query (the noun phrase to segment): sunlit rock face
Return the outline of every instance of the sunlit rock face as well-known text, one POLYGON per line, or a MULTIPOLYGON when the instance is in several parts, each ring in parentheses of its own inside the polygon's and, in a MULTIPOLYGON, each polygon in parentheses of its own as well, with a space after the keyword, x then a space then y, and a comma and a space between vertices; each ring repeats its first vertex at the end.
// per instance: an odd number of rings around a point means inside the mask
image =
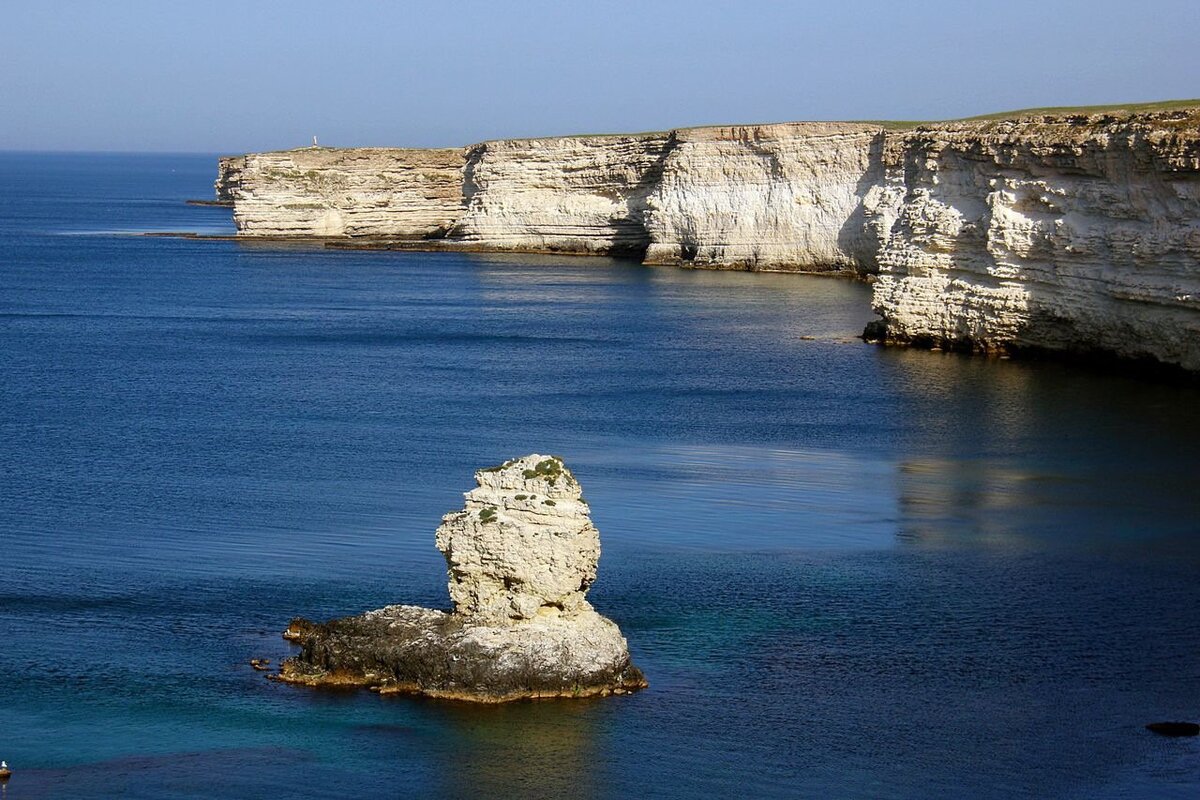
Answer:
POLYGON ((863 234, 861 200, 879 167, 880 129, 869 125, 810 123, 740 127, 691 129, 634 136, 592 136, 489 142, 470 149, 464 176, 464 194, 468 211, 451 238, 489 249, 631 255, 650 263, 710 268, 810 271, 871 271, 874 240, 863 234))
POLYGON ((531 619, 541 615, 572 614, 590 609, 584 595, 595 580, 600 551, 599 533, 590 520, 590 511, 577 481, 558 458, 531 455, 476 474, 477 488, 467 493, 463 510, 446 515, 436 534, 436 544, 446 557, 449 574, 449 591, 457 614, 494 623, 531 619))
POLYGON ((646 221, 651 243, 645 258, 647 263, 722 269, 873 272, 875 242, 863 225, 862 199, 881 174, 882 132, 878 126, 858 124, 798 123, 759 126, 691 129, 676 132, 672 147, 663 164, 661 179, 649 197, 646 221))
POLYGON ((241 166, 223 164, 240 236, 339 239, 433 248, 624 255, 655 264, 718 269, 837 272, 877 277, 873 304, 881 319, 867 331, 873 341, 1016 353, 1026 349, 1121 356, 1200 371, 1200 110, 1046 116, 919 125, 811 123, 699 128, 639 135, 589 136, 488 142, 461 150, 334 150, 318 148, 246 156, 241 166))
POLYGON ((467 211, 452 235, 457 241, 491 250, 627 255, 640 258, 651 242, 645 222, 648 195, 659 185, 663 161, 673 141, 668 133, 630 136, 587 136, 486 142, 469 149, 463 177, 463 195, 467 211))
POLYGON ((407 692, 474 701, 497 702, 523 698, 620 694, 645 687, 644 675, 632 664, 626 642, 616 624, 598 614, 584 598, 595 577, 600 550, 598 536, 577 481, 559 458, 534 454, 476 473, 477 488, 465 494, 464 509, 446 515, 436 534, 437 545, 447 559, 452 612, 398 605, 318 625, 297 619, 289 630, 303 652, 283 664, 281 678, 297 684, 370 686, 384 692, 407 692))
POLYGON ((1054 117, 938 125, 888 137, 883 180, 866 195, 866 220, 881 236, 874 304, 884 323, 874 332, 885 340, 994 351, 1028 348, 1085 353, 1108 353, 1200 370, 1200 117, 1194 110, 1151 114, 1054 117))
POLYGON ((441 237, 462 215, 461 175, 465 156, 461 149, 429 150, 374 148, 339 149, 312 147, 294 150, 246 155, 237 186, 234 219, 240 237, 354 238, 415 239, 441 237))

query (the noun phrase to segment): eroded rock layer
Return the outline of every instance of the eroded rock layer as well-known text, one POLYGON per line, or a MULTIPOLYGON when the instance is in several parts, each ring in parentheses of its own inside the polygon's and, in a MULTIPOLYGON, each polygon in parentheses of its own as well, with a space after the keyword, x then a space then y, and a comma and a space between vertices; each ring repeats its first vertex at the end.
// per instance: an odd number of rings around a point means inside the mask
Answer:
POLYGON ((590 520, 590 511, 577 481, 558 458, 530 456, 476 473, 477 488, 465 494, 464 509, 446 515, 436 533, 436 544, 447 560, 450 596, 457 614, 497 624, 591 610, 584 597, 596 578, 600 549, 599 533, 590 520))
POLYGON ((461 184, 464 155, 461 149, 429 150, 378 148, 337 149, 313 147, 294 150, 247 155, 240 171, 240 181, 232 191, 235 201, 234 221, 241 237, 351 238, 355 237, 408 239, 442 237, 463 213, 461 184))
POLYGON ((488 625, 457 614, 413 606, 393 606, 307 628, 301 639, 302 653, 284 663, 280 677, 287 682, 315 686, 369 687, 385 694, 419 694, 432 697, 490 703, 536 698, 581 697, 635 692, 647 685, 642 673, 631 663, 625 641, 616 625, 589 608, 573 616, 547 616, 508 626, 488 625))
POLYGON ((246 161, 246 156, 227 156, 218 159, 218 175, 214 183, 216 201, 221 204, 234 205, 235 196, 241 186, 242 175, 246 161))
POLYGON ((860 123, 805 123, 694 129, 626 136, 590 136, 489 142, 462 150, 333 150, 318 148, 246 156, 240 167, 222 165, 240 236, 308 237, 381 244, 402 240, 428 247, 632 255, 647 263, 723 269, 825 271, 878 275, 873 303, 881 318, 868 332, 875 340, 989 351, 1042 350, 1110 354, 1200 371, 1200 109, 1047 116, 906 126, 860 123))
POLYGON ((600 539, 576 479, 558 458, 534 454, 476 474, 477 488, 466 494, 464 509, 446 515, 436 534, 437 545, 446 557, 453 612, 398 605, 317 625, 297 619, 289 629, 289 637, 301 643, 302 653, 282 664, 281 679, 300 684, 368 686, 387 693, 402 692, 485 702, 499 702, 523 698, 620 694, 646 687, 645 677, 631 662, 626 642, 616 624, 598 614, 584 597, 596 577, 600 539))

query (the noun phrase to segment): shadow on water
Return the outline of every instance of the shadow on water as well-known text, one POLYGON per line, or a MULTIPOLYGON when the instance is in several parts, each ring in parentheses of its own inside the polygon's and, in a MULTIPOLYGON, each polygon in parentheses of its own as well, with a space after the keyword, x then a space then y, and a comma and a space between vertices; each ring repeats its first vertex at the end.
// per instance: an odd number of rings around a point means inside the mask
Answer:
POLYGON ((566 701, 562 702, 525 702, 478 707, 457 703, 437 703, 436 715, 444 726, 443 740, 447 745, 437 749, 435 772, 439 777, 444 795, 451 797, 538 797, 589 798, 601 794, 597 775, 603 751, 594 722, 597 701, 566 701))

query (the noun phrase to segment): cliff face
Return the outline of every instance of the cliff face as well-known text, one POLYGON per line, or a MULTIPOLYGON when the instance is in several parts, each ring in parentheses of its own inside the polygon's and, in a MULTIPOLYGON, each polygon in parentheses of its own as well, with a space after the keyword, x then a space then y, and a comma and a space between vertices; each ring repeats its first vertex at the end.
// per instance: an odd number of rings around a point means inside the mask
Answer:
POLYGON ((234 214, 240 235, 376 239, 439 238, 444 246, 473 249, 627 255, 655 264, 760 270, 874 271, 874 243, 863 231, 862 200, 881 168, 882 129, 864 124, 804 123, 734 128, 708 128, 627 136, 589 136, 486 142, 460 151, 303 149, 247 156, 234 214), (413 180, 412 171, 424 166, 421 183, 413 180), (431 156, 438 161, 436 172, 428 169, 431 156))
POLYGON ((672 141, 669 135, 577 137, 489 142, 472 147, 468 152, 462 183, 466 212, 453 232, 456 239, 490 249, 634 255, 641 256, 651 241, 645 222, 648 195, 659 185, 663 161, 672 141))
POLYGON ((234 205, 235 194, 241 187, 242 174, 246 160, 246 156, 230 156, 218 158, 218 175, 214 183, 214 188, 217 202, 221 204, 234 205))
POLYGON ((883 182, 872 188, 865 201, 866 221, 880 235, 879 270, 873 304, 883 320, 876 333, 883 339, 989 351, 1031 348, 1112 353, 1200 370, 1200 119, 1194 111, 1169 114, 1077 117, 940 125, 888 138, 883 182))
POLYGON ((873 124, 806 123, 697 129, 626 136, 592 136, 489 142, 461 150, 303 150, 251 155, 227 179, 240 235, 376 239, 423 239, 431 247, 631 255, 649 263, 725 269, 819 271, 878 274, 873 305, 882 318, 869 333, 880 341, 995 351, 1034 349, 1105 352, 1200 370, 1200 109, 1044 116, 899 128, 873 124))
POLYGON ((441 236, 462 214, 461 181, 465 155, 461 149, 431 150, 376 148, 335 149, 314 147, 287 151, 247 155, 235 190, 235 219, 239 235, 274 237, 349 237, 416 238, 441 236))
POLYGON ((677 132, 653 192, 648 197, 647 231, 650 241, 645 262, 724 269, 728 268, 794 271, 873 271, 873 244, 864 235, 861 206, 864 194, 879 178, 882 132, 878 127, 858 124, 803 123, 748 127, 704 128, 677 132))

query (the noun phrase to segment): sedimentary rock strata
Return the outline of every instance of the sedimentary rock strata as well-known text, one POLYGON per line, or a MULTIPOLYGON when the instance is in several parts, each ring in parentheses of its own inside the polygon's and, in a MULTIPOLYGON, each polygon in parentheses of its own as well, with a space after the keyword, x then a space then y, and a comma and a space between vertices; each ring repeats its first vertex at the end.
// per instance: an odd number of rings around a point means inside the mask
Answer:
POLYGON ((436 533, 436 545, 448 561, 449 592, 457 614, 497 624, 538 617, 570 615, 590 610, 584 595, 596 578, 600 550, 599 533, 590 520, 590 510, 575 479, 558 458, 530 456, 476 474, 477 488, 465 494, 463 510, 446 515, 436 533))
POLYGON ((382 692, 408 692, 440 697, 490 702, 536 697, 582 696, 632 692, 647 685, 642 674, 631 662, 626 643, 617 626, 594 610, 584 597, 596 577, 600 540, 577 480, 558 458, 531 455, 476 473, 477 488, 467 493, 464 509, 445 515, 435 538, 447 561, 452 612, 399 605, 321 624, 295 620, 287 636, 302 646, 301 654, 285 662, 279 677, 294 684, 370 686, 382 692))
POLYGON ((573 137, 489 142, 469 148, 463 175, 463 194, 465 211, 451 238, 493 250, 628 255, 642 256, 651 241, 646 222, 647 198, 660 182, 663 160, 673 140, 666 134, 633 136, 573 137))
POLYGON ((234 220, 240 236, 257 237, 397 238, 402 239, 441 237, 462 214, 461 180, 464 155, 462 149, 420 150, 378 148, 339 149, 313 147, 287 151, 246 155, 238 186, 231 190, 235 198, 234 220))
POLYGON ((994 351, 1040 350, 1115 354, 1200 371, 1200 108, 1049 116, 920 125, 805 123, 693 129, 625 136, 590 136, 489 142, 462 150, 302 150, 251 155, 227 182, 240 235, 304 237, 382 243, 418 239, 427 247, 630 255, 649 263, 721 269, 827 271, 878 276, 873 303, 881 318, 868 332, 879 341, 994 351))

